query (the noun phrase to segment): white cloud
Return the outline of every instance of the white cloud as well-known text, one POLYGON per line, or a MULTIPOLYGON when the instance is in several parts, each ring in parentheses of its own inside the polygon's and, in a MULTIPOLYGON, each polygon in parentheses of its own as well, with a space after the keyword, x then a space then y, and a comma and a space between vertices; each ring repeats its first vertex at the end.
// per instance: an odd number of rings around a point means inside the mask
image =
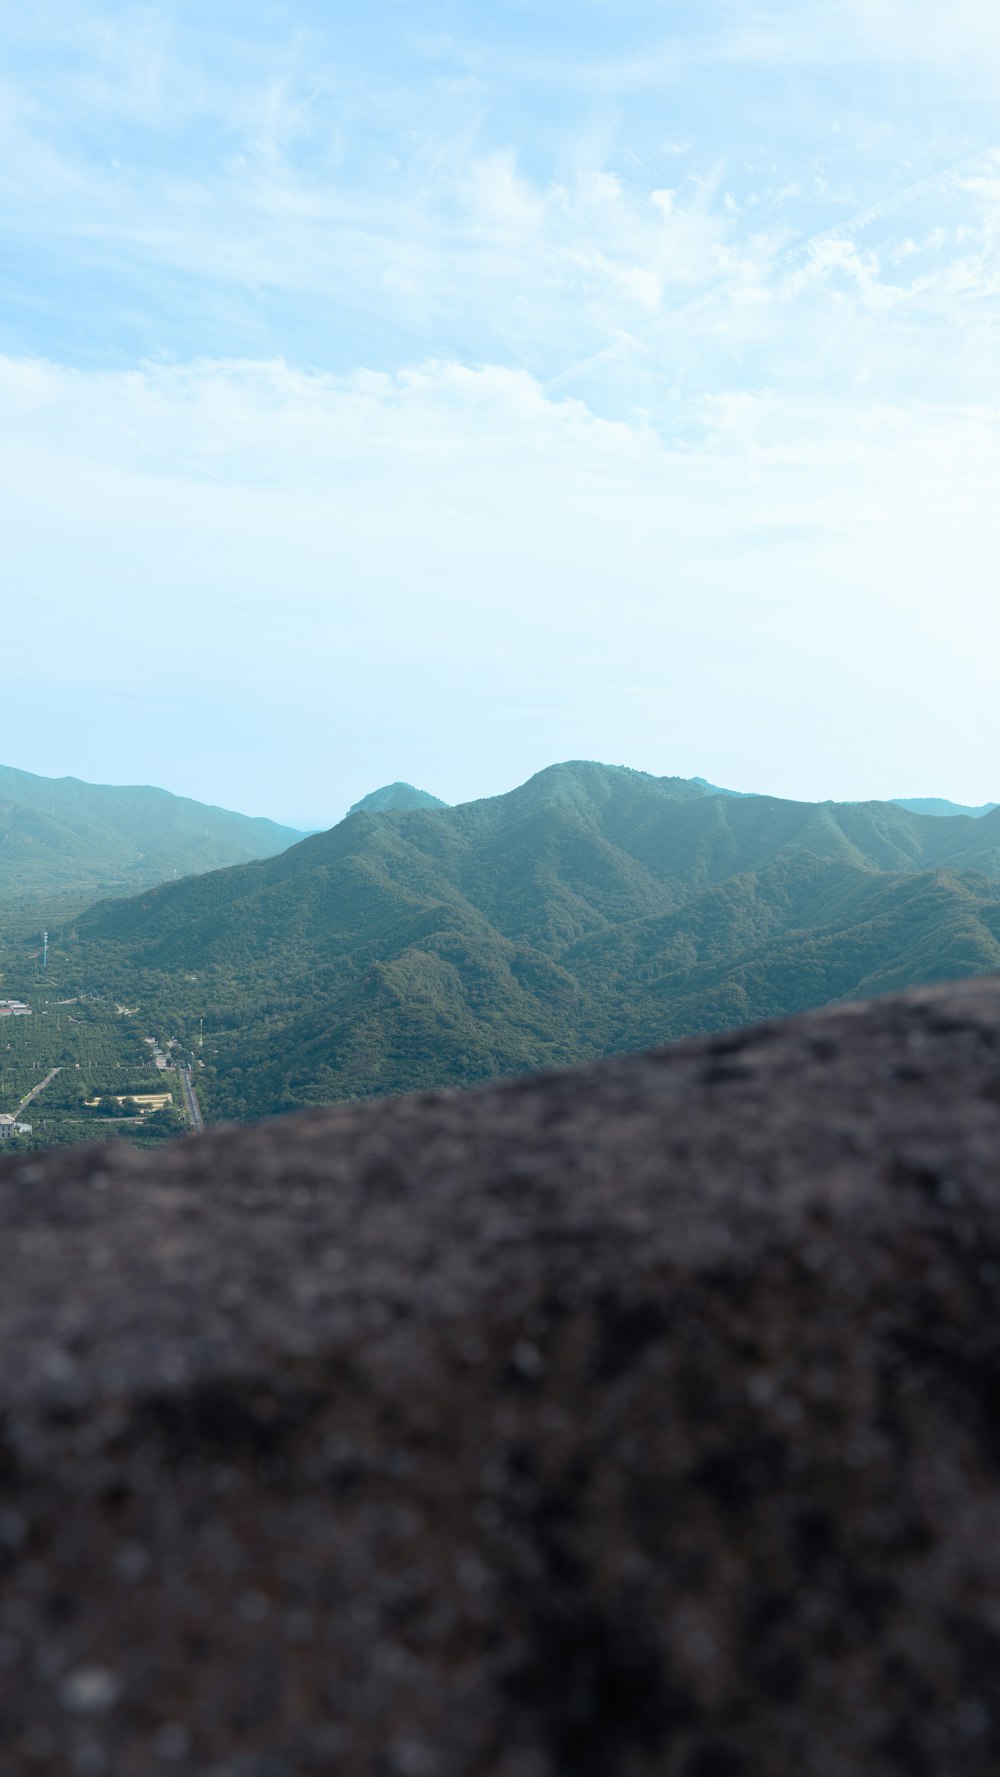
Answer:
POLYGON ((895 793, 894 785, 938 783, 944 762, 968 785, 967 726, 978 721, 983 795, 1000 732, 994 693, 1000 412, 992 406, 856 407, 745 393, 687 402, 674 443, 644 425, 603 420, 577 400, 553 400, 525 373, 433 363, 396 375, 310 376, 279 363, 207 363, 114 375, 6 361, 0 367, 0 510, 12 603, 4 635, 14 657, 29 657, 40 709, 52 705, 43 680, 148 685, 153 701, 169 687, 240 710, 252 705, 298 732, 304 722, 324 757, 394 707, 419 720, 443 757, 461 727, 469 772, 484 774, 502 733, 511 776, 545 750, 626 756, 657 769, 697 769, 697 747, 729 749, 755 780, 788 793, 895 793), (541 711, 529 741, 508 732, 514 698, 541 711), (808 760, 779 730, 813 722, 808 760))
POLYGON ((723 735, 757 781, 815 792, 929 787, 933 757, 985 759, 997 734, 990 678, 1000 364, 1000 155, 988 148, 1000 62, 1000 13, 968 0, 818 0, 814 7, 712 0, 670 38, 642 42, 635 9, 589 12, 591 61, 551 8, 527 38, 510 34, 508 9, 469 11, 462 38, 385 41, 360 8, 290 31, 281 11, 249 10, 238 32, 193 9, 42 1, 30 9, 0 0, 11 77, 0 89, 0 245, 10 269, 0 384, 0 489, 7 573, 18 590, 7 638, 32 651, 42 625, 51 686, 146 684, 247 712, 241 740, 311 710, 319 753, 407 722, 453 749, 456 727, 512 761, 523 706, 536 709, 532 763, 580 749, 713 775, 704 753, 669 750, 723 735), (783 732, 799 723, 817 737, 803 763, 783 732), (946 733, 917 718, 940 693, 946 733), (881 784, 849 779, 879 753, 881 784), (865 720, 837 725, 845 697, 865 720))
POLYGON ((748 5, 745 0, 732 0, 732 4, 715 8, 715 29, 704 38, 702 53, 711 57, 782 66, 820 65, 828 71, 847 66, 869 71, 874 66, 909 64, 931 69, 937 79, 971 81, 978 90, 984 82, 994 85, 1000 72, 1000 16, 992 0, 954 0, 946 9, 935 0, 816 0, 806 9, 791 0, 774 0, 748 5))
MULTIPOLYGON (((648 371, 666 376, 683 351, 694 353, 688 373, 712 386, 739 361, 754 384, 796 379, 800 360, 784 353, 801 336, 806 374, 817 360, 814 337, 875 319, 949 331, 954 301, 977 332, 986 332, 1000 274, 996 154, 980 153, 904 181, 892 159, 873 199, 869 170, 876 159, 911 152, 884 116, 836 116, 843 93, 817 87, 818 117, 795 123, 808 136, 809 168, 741 141, 741 157, 728 153, 727 127, 710 147, 665 134, 658 101, 649 142, 632 147, 632 117, 596 100, 539 153, 541 123, 527 99, 544 72, 561 79, 573 58, 536 57, 518 89, 526 113, 508 120, 496 92, 515 66, 486 37, 432 48, 477 79, 455 94, 366 64, 360 75, 334 33, 216 39, 160 7, 91 9, 84 29, 68 4, 15 10, 0 0, 0 21, 31 63, 32 77, 0 93, 0 187, 8 258, 61 256, 80 305, 97 278, 96 316, 66 314, 60 349, 72 355, 71 340, 140 340, 138 349, 266 351, 276 346, 307 362, 396 364, 424 353, 524 364, 553 381, 639 338, 648 371), (852 220, 842 200, 860 167, 864 191, 852 220), (890 131, 875 155, 863 143, 877 130, 890 131)), ((821 0, 812 8, 718 4, 666 56, 715 71, 707 96, 739 121, 744 74, 725 85, 734 56, 784 52, 823 69, 858 57, 872 73, 890 47, 934 43, 944 30, 928 5, 821 0)), ((957 54, 987 56, 999 29, 985 9, 963 0, 957 54)), ((903 335, 878 340, 866 366, 897 365, 903 335)), ((665 82, 667 115, 678 108, 677 90, 651 55, 646 74, 665 82)), ((653 383, 627 396, 643 408, 660 398, 653 383)), ((588 388, 592 400, 609 400, 607 384, 588 388)), ((918 347, 933 370, 938 348, 918 347)), ((8 340, 23 338, 17 310, 8 340)))
POLYGON ((1000 14, 991 0, 951 0, 946 9, 933 0, 842 0, 831 8, 831 25, 843 28, 846 40, 859 58, 876 53, 894 60, 903 58, 928 64, 938 74, 1000 72, 1000 14))
MULTIPOLYGON (((632 51, 589 60, 571 57, 545 71, 549 79, 569 81, 585 89, 618 96, 652 91, 673 92, 707 68, 816 69, 828 77, 836 70, 850 69, 864 73, 902 66, 931 72, 937 82, 955 83, 959 90, 996 93, 1000 72, 1000 14, 992 0, 957 0, 945 8, 936 0, 814 0, 806 7, 798 0, 706 0, 695 20, 681 17, 670 29, 658 31, 639 53, 632 51)), ((667 139, 665 152, 684 154, 691 148, 689 139, 667 139)))

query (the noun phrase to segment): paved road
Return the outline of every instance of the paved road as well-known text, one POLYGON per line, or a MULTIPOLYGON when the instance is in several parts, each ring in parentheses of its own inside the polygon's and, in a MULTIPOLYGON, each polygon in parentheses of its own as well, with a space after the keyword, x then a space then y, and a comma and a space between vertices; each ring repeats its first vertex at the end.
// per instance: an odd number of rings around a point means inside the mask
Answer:
POLYGON ((35 1097, 43 1091, 62 1069, 58 1066, 51 1070, 44 1080, 31 1090, 27 1096, 22 1100, 15 1115, 19 1115, 32 1101, 35 1097))
POLYGON ((204 1121, 192 1081, 190 1070, 186 1068, 179 1066, 177 1070, 181 1085, 187 1110, 192 1126, 197 1133, 204 1130, 204 1121))

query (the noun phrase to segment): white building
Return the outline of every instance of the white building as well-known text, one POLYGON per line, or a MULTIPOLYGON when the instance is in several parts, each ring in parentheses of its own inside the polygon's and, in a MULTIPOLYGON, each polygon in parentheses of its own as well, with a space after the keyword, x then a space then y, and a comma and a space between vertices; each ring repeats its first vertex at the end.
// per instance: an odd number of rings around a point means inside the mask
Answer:
POLYGON ((14 1117, 8 1114, 0 1114, 0 1143, 16 1135, 29 1135, 33 1132, 31 1124, 16 1121, 14 1117))

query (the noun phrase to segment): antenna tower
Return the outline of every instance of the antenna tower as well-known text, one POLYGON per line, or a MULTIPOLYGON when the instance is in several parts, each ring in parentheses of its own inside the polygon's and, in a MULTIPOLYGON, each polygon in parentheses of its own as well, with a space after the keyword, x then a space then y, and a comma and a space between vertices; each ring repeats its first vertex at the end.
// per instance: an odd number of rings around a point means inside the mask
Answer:
POLYGON ((43 972, 47 971, 48 941, 49 943, 48 931, 43 932, 43 972))

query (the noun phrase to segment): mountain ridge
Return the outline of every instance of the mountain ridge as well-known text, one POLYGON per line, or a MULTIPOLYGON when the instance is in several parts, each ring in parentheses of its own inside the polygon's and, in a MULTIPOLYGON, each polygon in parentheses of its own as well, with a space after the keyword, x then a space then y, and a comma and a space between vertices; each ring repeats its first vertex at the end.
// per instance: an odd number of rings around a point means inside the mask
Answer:
POLYGON ((959 815, 980 818, 994 812, 1000 804, 990 803, 977 806, 958 805, 946 798, 894 798, 895 804, 910 811, 936 817, 953 817, 959 815))
POLYGON ((246 816, 148 785, 94 785, 76 777, 46 778, 8 766, 0 766, 0 902, 26 901, 30 897, 84 902, 104 893, 127 894, 171 876, 181 877, 272 855, 299 841, 302 833, 261 817, 246 816))
POLYGON ((607 1052, 816 1007, 830 1001, 1000 967, 1000 814, 944 822, 884 803, 807 804, 766 797, 726 797, 700 785, 583 760, 547 768, 505 795, 443 809, 360 811, 276 856, 96 905, 58 935, 58 964, 77 983, 116 982, 123 996, 141 990, 189 1029, 194 1018, 210 1019, 217 1055, 205 1086, 215 1115, 245 1116, 341 1098, 471 1082, 583 1061, 607 1052))

